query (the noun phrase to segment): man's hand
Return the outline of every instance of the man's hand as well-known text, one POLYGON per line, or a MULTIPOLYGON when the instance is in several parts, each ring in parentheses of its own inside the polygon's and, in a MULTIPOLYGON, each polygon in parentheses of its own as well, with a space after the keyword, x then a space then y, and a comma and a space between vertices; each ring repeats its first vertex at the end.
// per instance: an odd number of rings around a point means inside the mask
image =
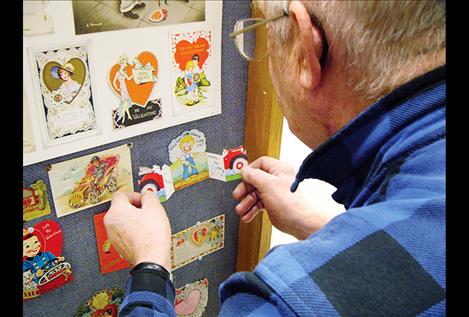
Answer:
POLYGON ((241 172, 243 181, 237 186, 233 192, 233 197, 241 202, 235 208, 236 213, 240 216, 242 222, 247 223, 251 221, 257 214, 265 208, 273 225, 280 230, 294 236, 298 239, 304 239, 321 228, 334 217, 336 213, 316 210, 299 192, 291 193, 290 188, 295 178, 295 170, 288 164, 269 157, 261 157, 242 169, 241 172))
POLYGON ((170 261, 171 229, 167 214, 157 198, 152 192, 147 191, 145 194, 135 193, 128 193, 116 192, 113 196, 110 209, 106 214, 104 218, 104 222, 109 240, 118 253, 129 262, 132 267, 141 262, 152 262, 161 265, 170 271, 170 261))

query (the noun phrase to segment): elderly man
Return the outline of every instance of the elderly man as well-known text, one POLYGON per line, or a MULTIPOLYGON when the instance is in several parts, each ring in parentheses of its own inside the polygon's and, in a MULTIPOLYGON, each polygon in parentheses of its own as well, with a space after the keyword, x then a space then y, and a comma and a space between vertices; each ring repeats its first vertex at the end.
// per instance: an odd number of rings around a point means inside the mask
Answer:
MULTIPOLYGON (((297 237, 299 242, 274 248, 253 271, 233 274, 220 288, 221 316, 410 316, 445 315, 445 249, 445 1, 384 1, 376 2, 265 1, 258 4, 266 20, 250 28, 236 27, 233 38, 243 34, 242 41, 249 39, 248 32, 263 27, 267 28, 270 73, 284 114, 293 133, 314 151, 304 162, 296 176, 290 167, 272 158, 261 157, 242 170, 242 181, 232 194, 239 202, 235 209, 243 222, 248 222, 265 207, 274 226, 297 237), (348 210, 338 215, 316 208, 294 191, 302 179, 315 178, 327 181, 338 188, 332 197, 348 210)), ((176 316, 173 307, 174 292, 169 273, 170 226, 164 209, 152 194, 117 194, 104 221, 113 245, 134 266, 120 316, 176 316)), ((247 45, 239 45, 240 53, 250 60, 262 57, 247 45)))

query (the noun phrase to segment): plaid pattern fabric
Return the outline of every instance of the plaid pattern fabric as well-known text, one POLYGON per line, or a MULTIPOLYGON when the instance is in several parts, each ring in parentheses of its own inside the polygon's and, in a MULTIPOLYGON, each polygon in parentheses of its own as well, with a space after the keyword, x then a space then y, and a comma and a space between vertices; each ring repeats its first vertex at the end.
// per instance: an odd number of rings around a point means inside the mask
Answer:
MULTIPOLYGON (((306 158, 292 187, 293 192, 305 178, 316 178, 329 182, 337 188, 332 198, 346 206, 348 211, 336 217, 323 228, 303 241, 273 248, 253 272, 235 273, 220 286, 221 316, 440 316, 446 314, 445 183, 445 137, 446 95, 445 66, 411 81, 378 101, 306 158)), ((174 316, 170 300, 151 292, 137 292, 127 296, 121 309, 130 312, 124 316, 174 316)))
POLYGON ((445 117, 446 95, 445 70, 444 66, 410 82, 378 101, 309 156, 302 165, 291 190, 296 189, 300 181, 307 178, 316 178, 327 181, 337 188, 333 198, 347 207, 347 212, 336 217, 322 229, 303 241, 273 248, 252 273, 238 273, 221 285, 222 316, 445 316, 446 301, 445 220, 445 117), (254 291, 260 287, 249 286, 249 279, 264 284, 263 291, 254 291), (258 279, 247 278, 251 274, 258 279))
POLYGON ((125 297, 119 308, 119 317, 176 317, 173 303, 174 301, 174 290, 169 281, 165 282, 163 287, 158 292, 154 291, 148 291, 142 290, 131 292, 132 276, 130 276, 126 283, 125 290, 125 297))

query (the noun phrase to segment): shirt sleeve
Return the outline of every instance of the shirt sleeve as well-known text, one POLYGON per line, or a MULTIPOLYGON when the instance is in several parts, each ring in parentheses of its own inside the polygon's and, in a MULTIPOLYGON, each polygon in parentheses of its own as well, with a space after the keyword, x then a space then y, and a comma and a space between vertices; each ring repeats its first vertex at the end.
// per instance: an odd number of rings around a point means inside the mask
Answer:
POLYGON ((258 316, 284 317, 295 316, 289 308, 265 282, 254 273, 248 272, 240 272, 234 274, 220 286, 219 293, 221 304, 221 310, 219 316, 227 317, 236 316, 247 316, 251 317, 258 316))
POLYGON ((136 290, 132 290, 133 277, 131 276, 128 280, 125 287, 125 297, 119 309, 118 317, 176 317, 173 302, 174 304, 174 290, 169 281, 160 280, 161 284, 157 287, 152 289, 145 289, 145 287, 140 287, 136 290))

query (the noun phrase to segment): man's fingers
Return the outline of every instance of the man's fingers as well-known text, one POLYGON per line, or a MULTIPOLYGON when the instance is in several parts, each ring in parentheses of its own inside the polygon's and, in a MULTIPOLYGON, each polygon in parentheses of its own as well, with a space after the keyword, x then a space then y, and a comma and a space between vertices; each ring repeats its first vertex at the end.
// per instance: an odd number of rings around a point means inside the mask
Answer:
POLYGON ((274 169, 278 167, 279 163, 279 160, 266 156, 262 156, 249 164, 250 167, 260 169, 268 173, 271 173, 274 169))
POLYGON ((285 162, 280 161, 271 157, 263 156, 250 163, 249 166, 260 169, 270 174, 274 175, 278 175, 282 173, 290 174, 294 175, 295 171, 294 167, 290 164, 285 162))
POLYGON ((245 214, 257 203, 258 199, 256 192, 257 191, 253 191, 250 193, 242 199, 240 203, 235 207, 235 211, 239 216, 243 216, 245 214))
POLYGON ((242 180, 248 184, 254 186, 258 191, 262 192, 266 189, 264 188, 274 181, 275 177, 267 173, 262 170, 257 168, 253 168, 249 166, 245 166, 245 167, 241 169, 242 180))
POLYGON ((154 193, 150 191, 146 191, 146 192, 142 194, 141 203, 142 207, 141 209, 145 211, 146 210, 157 210, 157 209, 162 207, 161 202, 160 204, 159 198, 156 197, 154 193))
POLYGON ((111 206, 115 205, 119 205, 123 203, 128 203, 138 208, 141 206, 141 194, 136 192, 115 192, 112 197, 111 206))
POLYGON ((251 185, 244 182, 240 182, 236 187, 233 192, 233 198, 237 200, 240 200, 246 196, 246 195, 254 190, 254 187, 251 185))
POLYGON ((140 200, 141 194, 132 192, 115 192, 112 197, 110 209, 106 213, 104 218, 104 222, 105 226, 107 226, 117 222, 122 218, 121 214, 125 214, 135 209, 135 208, 139 208, 141 204, 140 200))
POLYGON ((262 204, 257 204, 251 208, 245 215, 241 217, 241 222, 246 223, 248 223, 252 221, 256 216, 256 215, 264 210, 264 209, 259 207, 261 207, 260 205, 262 204))

